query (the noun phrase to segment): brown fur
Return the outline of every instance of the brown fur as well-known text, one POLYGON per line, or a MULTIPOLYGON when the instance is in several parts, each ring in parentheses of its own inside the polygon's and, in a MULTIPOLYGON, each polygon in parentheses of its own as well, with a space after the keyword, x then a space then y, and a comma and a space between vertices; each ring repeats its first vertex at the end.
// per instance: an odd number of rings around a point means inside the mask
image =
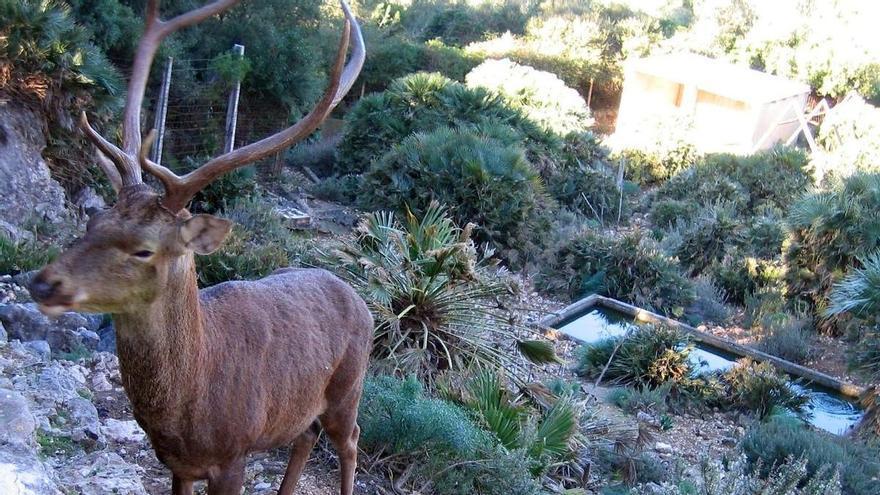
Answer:
POLYGON ((209 495, 240 493, 247 453, 292 444, 290 463, 279 493, 291 495, 315 440, 318 422, 339 452, 343 495, 351 495, 356 460, 357 410, 372 337, 372 318, 365 304, 350 286, 324 270, 283 269, 257 281, 223 283, 199 292, 192 249, 181 238, 191 217, 187 211, 174 215, 160 205, 158 195, 144 185, 122 189, 117 206, 92 220, 85 237, 35 277, 35 297, 46 311, 75 309, 113 313, 123 384, 133 406, 135 418, 148 435, 159 459, 173 471, 173 493, 192 494, 192 480, 209 479, 209 495), (146 260, 134 255, 145 250, 155 253, 146 260))

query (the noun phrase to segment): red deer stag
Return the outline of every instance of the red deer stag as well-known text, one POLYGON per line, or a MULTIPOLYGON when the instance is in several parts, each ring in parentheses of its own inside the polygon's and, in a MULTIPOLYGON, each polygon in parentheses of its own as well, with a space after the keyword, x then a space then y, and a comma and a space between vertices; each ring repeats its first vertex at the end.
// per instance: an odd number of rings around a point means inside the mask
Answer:
POLYGON ((90 218, 85 235, 32 280, 30 292, 47 315, 70 310, 111 313, 115 323, 123 384, 132 404, 135 418, 148 435, 159 459, 171 469, 173 494, 192 494, 194 480, 207 479, 209 495, 240 494, 247 454, 288 444, 293 448, 279 494, 292 494, 321 427, 339 452, 342 495, 352 495, 359 431, 355 420, 372 337, 372 316, 353 289, 326 271, 285 269, 257 281, 223 283, 199 292, 193 254, 206 254, 218 249, 232 226, 229 221, 208 215, 192 215, 185 209, 193 195, 223 174, 270 155, 302 139, 317 128, 352 85, 363 64, 365 51, 360 30, 346 3, 342 2, 346 20, 328 91, 312 111, 293 126, 274 135, 211 160, 182 177, 146 158, 151 139, 140 140, 140 109, 150 66, 160 42, 173 32, 225 11, 238 0, 218 0, 168 20, 159 19, 159 0, 147 0, 145 30, 136 52, 123 115, 121 148, 100 136, 82 115, 82 129, 108 159, 100 164, 119 195, 115 206, 90 218), (142 170, 154 175, 165 189, 161 195, 142 182, 142 170), (350 36, 353 42, 351 60, 345 65, 350 36))

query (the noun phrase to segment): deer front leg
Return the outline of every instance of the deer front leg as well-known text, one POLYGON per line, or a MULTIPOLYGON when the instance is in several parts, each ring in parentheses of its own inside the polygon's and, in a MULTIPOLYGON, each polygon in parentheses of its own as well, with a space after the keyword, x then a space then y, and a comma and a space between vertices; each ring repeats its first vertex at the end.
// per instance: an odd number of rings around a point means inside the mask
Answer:
POLYGON ((304 467, 313 448, 318 438, 320 427, 316 422, 296 439, 292 445, 290 459, 283 479, 277 495, 293 495, 304 467))
POLYGON ((243 487, 245 475, 245 459, 243 458, 232 463, 213 475, 208 480, 208 486, 207 495, 240 495, 243 487))
POLYGON ((177 476, 173 474, 172 481, 172 495, 193 495, 193 481, 189 480, 183 480, 177 476))

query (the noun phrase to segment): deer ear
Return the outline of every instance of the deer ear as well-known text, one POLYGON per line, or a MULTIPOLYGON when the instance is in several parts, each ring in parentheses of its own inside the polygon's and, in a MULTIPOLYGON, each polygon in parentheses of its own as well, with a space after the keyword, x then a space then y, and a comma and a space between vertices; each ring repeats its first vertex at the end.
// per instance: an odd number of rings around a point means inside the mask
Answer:
POLYGON ((186 248, 203 255, 212 253, 219 248, 231 229, 232 222, 211 215, 203 214, 198 214, 185 221, 180 227, 180 236, 186 248))

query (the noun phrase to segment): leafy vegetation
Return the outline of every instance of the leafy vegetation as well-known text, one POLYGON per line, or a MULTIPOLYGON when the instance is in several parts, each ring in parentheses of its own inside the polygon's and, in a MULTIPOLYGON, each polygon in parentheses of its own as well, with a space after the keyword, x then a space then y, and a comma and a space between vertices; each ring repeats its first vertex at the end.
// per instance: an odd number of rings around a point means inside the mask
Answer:
POLYGON ((880 469, 876 449, 824 433, 806 428, 802 423, 791 418, 781 417, 772 417, 769 421, 755 424, 746 434, 742 441, 741 447, 751 465, 760 468, 765 475, 774 465, 779 465, 790 457, 807 459, 807 473, 812 476, 829 466, 839 469, 841 485, 844 493, 861 494, 873 494, 880 490, 880 469))
POLYGON ((829 297, 835 283, 839 282, 852 267, 859 268, 859 259, 880 248, 880 222, 874 213, 880 208, 880 174, 857 174, 839 181, 832 189, 806 195, 790 208, 788 219, 790 229, 784 256, 788 267, 785 279, 789 295, 810 308, 819 319, 820 328, 831 331, 838 331, 833 320, 823 319, 829 304, 829 297))
MULTIPOLYGON (((515 342, 519 340, 503 315, 494 309, 491 299, 504 293, 506 287, 489 273, 490 262, 478 255, 472 239, 473 225, 460 230, 441 206, 432 202, 420 218, 409 211, 401 222, 393 213, 382 212, 366 215, 358 227, 355 238, 328 256, 327 260, 345 280, 349 281, 367 301, 376 319, 373 354, 393 370, 417 374, 430 382, 438 370, 460 370, 474 364, 490 364, 515 370, 520 366, 513 354, 497 347, 495 340, 515 342)), ((538 345, 520 341, 520 348, 532 349, 538 345)), ((526 351, 523 355, 538 359, 543 354, 526 351)), ((555 360, 552 351, 543 358, 555 360)))
POLYGON ((548 226, 540 216, 540 206, 546 202, 539 177, 526 159, 523 151, 505 137, 479 131, 453 130, 443 128, 427 134, 418 134, 406 139, 380 160, 374 163, 365 176, 360 198, 362 204, 370 209, 389 208, 399 211, 409 208, 418 215, 426 211, 433 200, 450 205, 450 215, 461 225, 473 223, 475 239, 480 243, 489 243, 509 259, 515 259, 519 251, 528 254, 528 247, 548 226))
POLYGON ((730 407, 742 409, 753 412, 761 419, 765 418, 776 408, 783 408, 799 414, 804 414, 808 398, 804 393, 792 387, 790 380, 767 362, 758 363, 744 358, 724 373, 722 378, 727 390, 725 401, 730 407))
POLYGON ((58 248, 33 240, 27 240, 15 241, 0 233, 0 274, 16 274, 41 268, 53 260, 59 253, 58 248))
POLYGON ((536 281, 537 285, 547 291, 565 294, 573 299, 592 293, 597 293, 619 299, 646 308, 673 315, 682 315, 686 307, 693 301, 694 293, 690 283, 681 273, 676 260, 664 254, 651 240, 636 232, 616 237, 583 230, 564 242, 550 253, 536 281))
POLYGON ((254 279, 265 276, 278 269, 293 265, 312 264, 314 257, 308 253, 312 246, 308 237, 292 232, 275 213, 272 207, 257 196, 238 200, 221 215, 234 222, 233 229, 220 249, 208 255, 196 257, 196 262, 200 285, 207 286, 230 280, 254 279))
POLYGON ((614 383, 642 386, 657 387, 669 382, 677 382, 689 376, 691 370, 688 359, 692 347, 687 336, 672 327, 646 325, 636 327, 625 336, 603 340, 583 347, 578 358, 578 373, 594 379, 604 372, 604 380, 614 383))
POLYGON ((560 135, 565 135, 572 132, 582 132, 592 124, 586 104, 582 97, 553 74, 548 72, 540 71, 528 66, 518 64, 507 59, 497 60, 489 59, 473 69, 466 77, 466 85, 472 88, 481 87, 500 94, 509 105, 520 110, 530 119, 543 127, 560 135))

